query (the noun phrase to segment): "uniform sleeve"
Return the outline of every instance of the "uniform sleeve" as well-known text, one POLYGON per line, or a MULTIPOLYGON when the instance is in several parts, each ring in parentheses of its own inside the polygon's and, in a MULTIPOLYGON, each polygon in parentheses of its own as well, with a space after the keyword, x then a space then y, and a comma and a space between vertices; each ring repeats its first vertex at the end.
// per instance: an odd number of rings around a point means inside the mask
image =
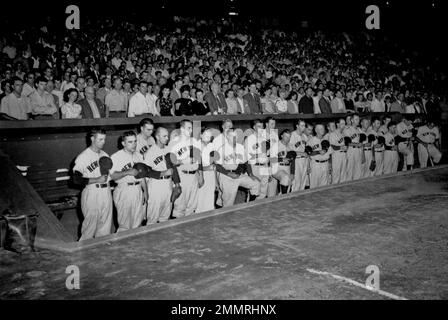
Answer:
POLYGON ((75 160, 75 164, 73 168, 73 172, 77 171, 84 175, 85 167, 86 167, 85 163, 82 158, 83 157, 78 156, 75 160))
POLYGON ((120 172, 121 171, 119 167, 119 163, 118 158, 116 154, 113 154, 111 157, 111 159, 113 163, 113 165, 110 171, 112 173, 116 172, 120 172))

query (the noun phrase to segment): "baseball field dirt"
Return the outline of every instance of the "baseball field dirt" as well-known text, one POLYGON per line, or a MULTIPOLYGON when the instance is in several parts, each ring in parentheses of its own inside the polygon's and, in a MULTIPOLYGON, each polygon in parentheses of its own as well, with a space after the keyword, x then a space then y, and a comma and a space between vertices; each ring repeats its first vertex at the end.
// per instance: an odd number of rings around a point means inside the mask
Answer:
POLYGON ((418 170, 411 174, 402 174, 378 179, 374 178, 312 192, 299 193, 257 205, 186 223, 176 225, 70 253, 40 249, 36 252, 19 255, 0 250, 0 299, 277 299, 448 299, 448 166, 442 166, 436 169, 418 170), (78 266, 80 273, 80 290, 66 289, 66 268, 71 265, 78 266), (368 265, 379 269, 379 290, 373 292, 365 287, 368 265))

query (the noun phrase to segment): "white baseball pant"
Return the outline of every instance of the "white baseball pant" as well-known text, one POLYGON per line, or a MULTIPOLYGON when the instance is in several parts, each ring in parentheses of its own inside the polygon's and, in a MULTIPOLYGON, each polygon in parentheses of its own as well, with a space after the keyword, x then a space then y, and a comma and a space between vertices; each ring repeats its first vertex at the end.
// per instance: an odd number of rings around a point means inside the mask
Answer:
POLYGON ((198 203, 196 211, 198 213, 208 211, 215 209, 215 197, 216 181, 216 177, 215 170, 211 170, 207 171, 203 171, 204 185, 199 190, 198 199, 198 203))
POLYGON ((179 218, 184 216, 188 216, 194 213, 197 207, 198 201, 198 181, 197 172, 193 174, 185 173, 181 170, 177 170, 179 171, 180 183, 182 190, 181 194, 178 199, 174 202, 173 215, 174 217, 179 218))
POLYGON ((442 153, 433 145, 435 144, 429 144, 427 148, 419 142, 417 149, 418 147, 418 155, 419 159, 420 167, 423 168, 427 167, 428 157, 428 156, 432 158, 433 163, 439 163, 441 159, 442 155, 442 153))
POLYGON ((222 207, 228 207, 234 204, 237 193, 239 186, 248 189, 251 195, 258 196, 260 191, 260 183, 257 181, 251 178, 246 174, 242 174, 239 178, 235 179, 231 178, 226 175, 221 173, 217 173, 219 186, 222 192, 221 197, 222 207))
POLYGON ((145 209, 143 205, 143 192, 140 184, 136 185, 129 185, 126 183, 119 183, 115 189, 113 193, 113 197, 115 205, 117 212, 118 228, 117 232, 119 232, 139 227, 144 219, 145 209))
POLYGON ((169 179, 147 179, 148 193, 148 201, 146 213, 147 221, 147 225, 165 221, 169 220, 171 212, 172 206, 170 199, 172 191, 172 182, 171 178, 169 179))
POLYGON ((90 184, 85 187, 81 195, 81 208, 84 218, 81 229, 81 236, 80 241, 108 235, 111 233, 112 220, 113 204, 111 191, 109 187, 101 188, 97 188, 95 184, 90 184))

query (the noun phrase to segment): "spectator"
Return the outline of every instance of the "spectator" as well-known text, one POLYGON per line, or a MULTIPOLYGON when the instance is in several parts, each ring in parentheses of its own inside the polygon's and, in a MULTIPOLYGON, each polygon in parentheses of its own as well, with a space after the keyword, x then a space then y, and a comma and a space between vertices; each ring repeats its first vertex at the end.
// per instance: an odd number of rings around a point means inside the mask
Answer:
POLYGON ((298 114, 298 96, 297 92, 293 91, 292 90, 288 97, 288 113, 291 114, 298 114))
POLYGON ((173 104, 170 97, 170 91, 169 87, 165 85, 166 86, 162 86, 161 92, 159 98, 156 102, 156 107, 161 116, 174 116, 174 109, 173 104))
POLYGON ((122 88, 122 83, 121 79, 117 77, 114 81, 114 88, 108 92, 105 98, 106 113, 106 117, 117 118, 126 117, 126 112, 128 108, 128 98, 126 94, 122 88))
POLYGON ((327 88, 326 88, 323 93, 323 95, 321 99, 319 101, 319 107, 321 111, 322 114, 331 114, 332 112, 330 96, 330 90, 327 88))
POLYGON ((232 89, 228 89, 226 92, 226 98, 227 110, 227 114, 237 114, 238 112, 238 103, 234 95, 234 91, 232 89))
POLYGON ((96 96, 104 105, 105 103, 105 99, 107 95, 112 89, 112 83, 110 78, 109 77, 105 77, 103 81, 103 87, 102 87, 97 91, 96 96))
POLYGON ((344 101, 344 104, 347 112, 355 112, 355 109, 353 97, 353 91, 347 89, 346 94, 344 101))
POLYGON ((377 92, 375 98, 372 102, 371 107, 371 111, 374 112, 385 112, 385 104, 383 100, 382 94, 381 92, 377 92))
POLYGON ((78 99, 78 91, 74 88, 70 88, 64 92, 63 99, 65 103, 61 108, 62 119, 81 119, 82 117, 81 113, 82 111, 82 107, 77 103, 76 102, 78 99))
POLYGON ((247 93, 244 97, 248 103, 251 114, 258 114, 262 113, 261 99, 257 91, 256 83, 254 82, 250 84, 249 89, 249 93, 247 93))
POLYGON ((335 94, 335 96, 331 102, 331 107, 332 113, 346 113, 347 111, 345 107, 343 96, 342 92, 339 90, 337 90, 335 94))
POLYGON ((85 89, 85 99, 82 99, 77 102, 82 108, 81 115, 83 119, 103 118, 106 117, 107 109, 103 103, 99 99, 95 97, 95 92, 94 87, 88 85, 85 89))
POLYGON ((314 114, 320 114, 322 113, 320 108, 319 103, 320 99, 323 97, 323 93, 322 89, 318 89, 315 96, 312 97, 313 101, 314 114))
POLYGON ((286 99, 286 90, 283 88, 282 87, 279 91, 279 98, 276 102, 275 105, 275 113, 287 113, 288 111, 288 102, 286 99))
POLYGON ((261 92, 262 94, 261 102, 263 115, 264 114, 271 114, 275 113, 275 105, 271 98, 272 89, 268 87, 263 91, 261 92))
POLYGON ((0 114, 2 115, 2 119, 9 120, 28 120, 31 115, 31 109, 30 104, 28 99, 22 96, 23 82, 19 77, 15 77, 12 79, 13 87, 13 91, 2 99, 1 102, 0 114))
POLYGON ((241 88, 240 87, 237 91, 237 95, 236 99, 238 103, 238 113, 241 114, 250 114, 250 112, 249 105, 247 101, 244 97, 244 90, 241 88))
POLYGON ((139 90, 136 94, 131 97, 129 102, 128 117, 143 116, 154 116, 155 111, 152 105, 152 101, 149 97, 148 92, 148 83, 145 81, 141 81, 139 85, 139 90))
POLYGON ((27 74, 26 78, 26 82, 27 83, 23 84, 22 96, 25 97, 29 98, 31 94, 35 92, 35 88, 34 84, 35 76, 33 72, 31 72, 27 74))
POLYGON ((404 98, 404 94, 403 93, 399 93, 401 94, 398 94, 396 101, 392 102, 389 112, 394 112, 405 113, 406 109, 406 106, 404 102, 403 103, 404 98))
POLYGON ((196 100, 193 101, 191 106, 193 111, 193 114, 198 115, 209 115, 211 114, 209 108, 208 108, 204 99, 204 94, 202 90, 197 88, 196 93, 196 100))
POLYGON ((227 106, 224 95, 220 92, 220 86, 218 83, 214 82, 210 85, 210 91, 205 94, 204 97, 205 102, 206 101, 207 105, 210 110, 212 114, 216 115, 217 114, 226 114, 227 112, 227 106))
POLYGON ((176 116, 185 116, 194 115, 193 111, 192 102, 190 98, 189 91, 190 93, 190 87, 187 85, 183 85, 181 88, 181 98, 177 99, 174 104, 175 105, 175 109, 174 111, 176 116))
POLYGON ((305 95, 299 102, 299 113, 308 114, 313 114, 314 112, 314 105, 312 97, 313 91, 311 87, 308 87, 306 90, 305 95))
POLYGON ((37 120, 50 119, 59 119, 59 111, 56 105, 52 94, 46 91, 47 81, 46 77, 38 77, 36 81, 37 90, 32 93, 29 97, 30 101, 32 114, 33 118, 37 120))
POLYGON ((78 92, 78 99, 84 99, 85 97, 84 92, 86 85, 85 79, 81 76, 77 78, 76 83, 76 88, 78 92))

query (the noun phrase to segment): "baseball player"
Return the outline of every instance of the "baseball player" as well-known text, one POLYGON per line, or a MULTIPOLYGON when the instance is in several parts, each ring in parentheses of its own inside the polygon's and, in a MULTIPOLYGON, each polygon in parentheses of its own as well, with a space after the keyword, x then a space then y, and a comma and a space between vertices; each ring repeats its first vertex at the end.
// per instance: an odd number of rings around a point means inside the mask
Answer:
POLYGON ((222 133, 215 137, 214 136, 213 143, 213 150, 216 151, 220 149, 223 144, 225 144, 226 136, 226 131, 233 128, 233 123, 230 119, 226 119, 222 121, 221 129, 222 127, 222 133))
POLYGON ((412 170, 414 163, 414 157, 413 136, 412 138, 413 132, 413 126, 410 117, 406 114, 404 114, 401 122, 396 126, 397 134, 400 137, 398 145, 398 150, 404 157, 404 162, 403 171, 412 170))
POLYGON ((188 216, 194 213, 197 208, 199 187, 200 189, 204 183, 202 168, 202 162, 199 155, 195 154, 194 149, 199 150, 201 149, 201 143, 192 136, 193 130, 193 123, 189 120, 182 120, 180 123, 180 135, 171 140, 168 146, 168 150, 173 163, 177 165, 177 169, 179 174, 182 191, 181 195, 174 201, 173 215, 176 219, 184 216, 188 216))
POLYGON ((352 125, 346 126, 343 132, 344 136, 351 138, 351 142, 347 151, 347 174, 346 181, 350 181, 360 179, 362 172, 362 162, 363 144, 359 142, 359 136, 361 132, 359 125, 359 114, 353 114, 352 119, 352 125))
POLYGON ((101 175, 99 165, 99 159, 104 156, 108 157, 107 153, 102 150, 105 143, 106 133, 103 129, 93 129, 90 134, 91 145, 77 156, 73 170, 74 176, 73 180, 75 184, 84 186, 81 196, 81 208, 84 218, 82 224, 80 241, 107 235, 111 233, 112 217, 113 204, 112 200, 112 196, 109 184, 109 175, 101 175))
POLYGON ((388 124, 388 132, 384 136, 385 141, 384 162, 384 174, 396 173, 398 168, 398 153, 396 144, 395 139, 396 134, 397 136, 396 127, 396 123, 391 120, 388 124))
POLYGON ((329 142, 329 137, 332 132, 336 131, 336 125, 335 121, 331 120, 327 123, 327 133, 324 135, 323 140, 328 140, 329 142))
POLYGON ((268 197, 272 197, 277 195, 277 191, 278 183, 280 184, 280 190, 282 194, 287 194, 290 186, 292 187, 292 183, 294 178, 294 167, 295 157, 292 159, 288 158, 288 152, 292 151, 290 145, 291 133, 288 129, 284 129, 280 135, 281 139, 278 144, 277 150, 276 151, 277 155, 276 156, 272 153, 270 154, 272 175, 273 179, 273 183, 269 183, 268 193, 268 197))
POLYGON ((264 199, 267 195, 270 178, 271 171, 269 165, 269 159, 266 148, 263 148, 263 144, 267 139, 265 130, 263 130, 263 123, 259 120, 255 120, 251 122, 254 133, 246 137, 245 144, 245 149, 247 153, 247 160, 251 168, 252 174, 260 180, 260 190, 258 195, 258 199, 264 199))
POLYGON ((432 163, 439 163, 441 159, 442 155, 439 150, 440 146, 439 138, 440 140, 440 135, 438 127, 436 127, 433 120, 429 119, 426 125, 420 126, 417 133, 417 140, 419 143, 417 148, 418 152, 420 167, 423 168, 427 167, 428 157, 430 157, 432 163))
POLYGON ((144 211, 148 198, 148 193, 146 184, 144 179, 136 179, 135 177, 139 172, 133 168, 135 162, 142 162, 142 157, 136 152, 137 142, 136 134, 132 131, 127 131, 121 137, 121 143, 123 148, 112 155, 111 157, 113 164, 111 171, 111 179, 118 183, 113 193, 113 198, 117 212, 118 228, 117 232, 123 231, 139 227, 143 221, 144 215, 144 211))
POLYGON ((199 193, 198 198, 198 203, 196 211, 198 213, 207 211, 215 209, 215 200, 216 178, 215 167, 214 163, 215 157, 213 156, 214 152, 214 145, 211 141, 212 135, 210 128, 203 128, 201 136, 201 146, 202 168, 203 172, 204 184, 199 193))
POLYGON ((330 158, 331 152, 331 147, 327 152, 322 149, 321 143, 325 134, 325 128, 323 124, 317 124, 315 127, 316 135, 309 139, 307 143, 312 149, 310 164, 311 169, 310 176, 310 189, 328 185, 329 183, 329 169, 328 162, 330 158))
POLYGON ((308 176, 307 171, 309 161, 308 156, 305 152, 305 148, 308 138, 306 131, 307 126, 304 120, 299 120, 296 126, 296 130, 292 132, 289 145, 289 149, 296 152, 295 167, 294 178, 292 182, 292 191, 297 191, 304 190, 306 185, 308 176))
POLYGON ((224 207, 228 207, 234 204, 239 186, 249 189, 250 195, 250 201, 254 201, 259 194, 260 186, 260 182, 258 178, 254 176, 248 163, 246 155, 246 151, 243 145, 236 142, 236 136, 233 129, 228 129, 226 132, 226 141, 217 152, 216 163, 218 186, 221 191, 220 196, 221 198, 219 202, 224 207))
POLYGON ((170 218, 172 206, 170 199, 173 185, 172 176, 172 172, 167 164, 166 156, 168 152, 167 143, 168 145, 169 135, 168 130, 162 127, 158 127, 155 134, 156 142, 146 153, 144 163, 154 170, 161 173, 160 177, 147 179, 148 198, 148 202, 146 210, 147 225, 166 221, 170 218))
POLYGON ((376 166, 374 171, 373 174, 374 176, 378 176, 383 174, 384 162, 384 145, 378 143, 378 137, 380 136, 384 136, 384 134, 380 131, 381 123, 379 119, 380 118, 374 117, 371 122, 372 123, 370 128, 368 129, 367 134, 369 135, 373 135, 375 136, 375 140, 372 144, 374 149, 374 158, 376 166))
POLYGON ((139 132, 137 136, 137 151, 141 156, 143 160, 145 160, 146 154, 146 153, 151 146, 155 144, 155 141, 152 135, 154 131, 154 124, 152 120, 148 118, 145 118, 140 121, 138 130, 139 132))
POLYGON ((363 157, 365 160, 361 162, 361 178, 365 178, 373 176, 373 171, 370 170, 370 167, 373 160, 374 162, 374 156, 372 152, 372 141, 368 141, 368 134, 370 127, 370 120, 367 118, 362 118, 361 123, 360 134, 364 134, 365 136, 365 141, 363 141, 363 145, 362 149, 364 154, 363 157))
POLYGON ((347 146, 345 146, 343 133, 345 128, 345 118, 340 118, 336 124, 336 130, 330 133, 328 139, 333 150, 332 157, 332 184, 336 184, 345 182, 347 174, 346 172, 347 168, 347 146))
POLYGON ((379 131, 380 135, 384 136, 388 131, 388 125, 392 120, 391 116, 389 115, 385 115, 383 121, 383 125, 381 125, 378 131, 379 131))

